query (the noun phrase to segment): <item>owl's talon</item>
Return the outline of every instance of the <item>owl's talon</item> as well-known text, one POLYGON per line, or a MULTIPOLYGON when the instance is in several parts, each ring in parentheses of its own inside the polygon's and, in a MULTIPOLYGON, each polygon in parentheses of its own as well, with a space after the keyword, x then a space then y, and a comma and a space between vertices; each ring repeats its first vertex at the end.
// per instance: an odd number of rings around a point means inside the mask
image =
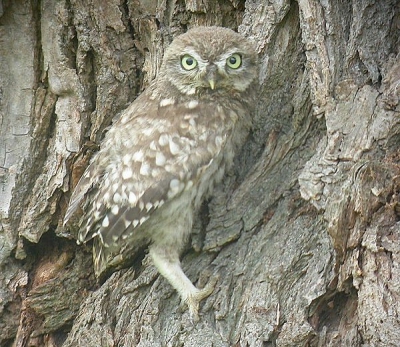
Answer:
POLYGON ((214 277, 209 280, 209 281, 205 287, 201 289, 196 288, 196 292, 191 294, 186 298, 185 302, 187 305, 189 310, 190 318, 192 322, 196 322, 199 321, 199 315, 198 313, 199 309, 199 305, 202 300, 210 296, 214 290, 218 279, 218 277, 214 277))

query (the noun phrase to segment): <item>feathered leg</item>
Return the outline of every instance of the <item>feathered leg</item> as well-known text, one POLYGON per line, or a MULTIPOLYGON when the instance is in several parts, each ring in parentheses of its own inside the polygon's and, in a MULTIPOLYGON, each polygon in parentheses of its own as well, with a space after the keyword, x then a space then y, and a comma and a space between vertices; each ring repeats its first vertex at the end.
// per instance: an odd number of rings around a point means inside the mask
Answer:
POLYGON ((178 292, 183 302, 187 304, 189 310, 190 316, 193 321, 198 321, 199 317, 198 314, 200 301, 209 296, 213 291, 216 283, 216 279, 211 279, 203 289, 196 288, 184 273, 181 267, 181 264, 179 260, 179 253, 169 248, 166 252, 166 249, 152 245, 150 248, 150 254, 154 263, 158 270, 178 292))

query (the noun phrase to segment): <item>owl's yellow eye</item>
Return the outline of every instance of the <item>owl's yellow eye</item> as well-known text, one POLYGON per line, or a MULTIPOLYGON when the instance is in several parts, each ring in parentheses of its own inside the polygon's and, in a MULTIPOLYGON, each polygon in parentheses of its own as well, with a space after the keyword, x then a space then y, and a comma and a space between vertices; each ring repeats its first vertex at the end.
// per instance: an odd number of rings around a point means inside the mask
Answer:
POLYGON ((181 58, 181 64, 184 69, 190 71, 188 70, 193 70, 197 65, 197 60, 191 56, 187 54, 181 58))
POLYGON ((237 69, 241 66, 242 62, 242 59, 240 55, 236 53, 234 54, 233 54, 227 58, 226 63, 228 66, 229 67, 233 69, 237 69))

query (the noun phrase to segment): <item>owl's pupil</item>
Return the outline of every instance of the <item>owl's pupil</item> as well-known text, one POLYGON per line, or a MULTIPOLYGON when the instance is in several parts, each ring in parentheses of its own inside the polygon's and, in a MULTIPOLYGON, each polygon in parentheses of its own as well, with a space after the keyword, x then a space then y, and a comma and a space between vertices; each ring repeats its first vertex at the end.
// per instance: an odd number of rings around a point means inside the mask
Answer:
POLYGON ((190 66, 193 65, 194 61, 192 58, 187 58, 186 60, 186 64, 190 66))
POLYGON ((235 57, 230 57, 229 60, 230 64, 232 64, 232 65, 236 64, 237 60, 235 57))

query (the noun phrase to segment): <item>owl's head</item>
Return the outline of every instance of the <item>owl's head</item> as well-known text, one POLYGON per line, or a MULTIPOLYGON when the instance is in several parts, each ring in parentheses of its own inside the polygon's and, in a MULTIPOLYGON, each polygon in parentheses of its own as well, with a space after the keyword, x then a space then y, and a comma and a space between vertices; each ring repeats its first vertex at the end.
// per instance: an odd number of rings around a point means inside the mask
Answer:
POLYGON ((166 80, 178 89, 181 93, 189 95, 200 93, 205 90, 237 92, 244 92, 257 77, 257 54, 250 42, 239 34, 229 29, 220 27, 196 27, 175 38, 166 51, 160 73, 166 80))

